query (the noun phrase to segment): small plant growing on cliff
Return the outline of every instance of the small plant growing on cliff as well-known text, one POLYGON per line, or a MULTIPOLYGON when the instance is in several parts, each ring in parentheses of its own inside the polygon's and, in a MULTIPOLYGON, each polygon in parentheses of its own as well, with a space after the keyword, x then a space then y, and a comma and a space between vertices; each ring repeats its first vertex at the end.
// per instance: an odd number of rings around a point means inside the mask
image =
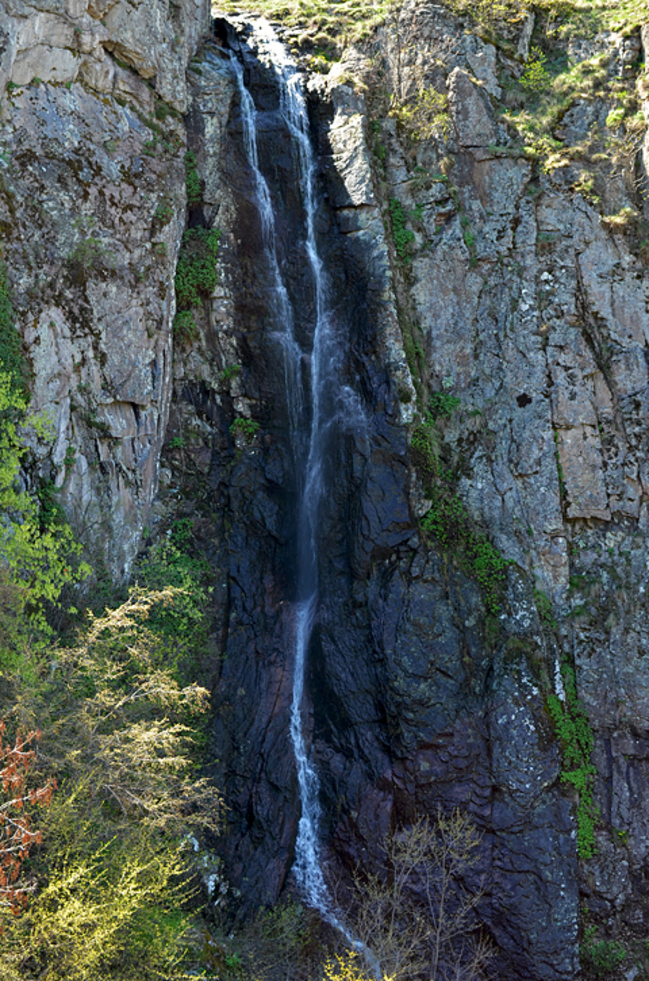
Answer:
POLYGON ((243 436, 248 444, 250 444, 260 429, 260 424, 255 420, 239 417, 230 425, 230 432, 235 439, 237 435, 243 436))
POLYGON ((221 374, 221 379, 222 383, 226 384, 233 379, 239 376, 242 370, 242 366, 239 364, 233 364, 226 367, 221 374))
POLYGON ((450 419, 453 413, 461 404, 461 398, 452 395, 448 392, 434 392, 429 398, 428 409, 434 421, 439 418, 450 419))
POLYGON ((548 710, 563 748, 564 768, 561 775, 562 782, 572 784, 579 796, 577 811, 577 849, 580 857, 586 859, 591 857, 597 852, 594 831, 599 812, 592 796, 594 779, 597 771, 590 760, 594 742, 594 737, 583 705, 577 696, 575 674, 574 670, 565 659, 561 666, 561 673, 565 694, 563 702, 557 694, 549 694, 547 701, 548 710))
POLYGON ((182 345, 189 345, 198 335, 198 327, 193 313, 189 310, 183 310, 176 313, 173 323, 173 334, 182 345))
POLYGON ((509 560, 504 559, 495 547, 473 523, 461 499, 442 481, 437 481, 432 491, 433 505, 421 522, 422 531, 435 538, 441 547, 454 553, 462 567, 477 580, 482 588, 486 610, 492 616, 497 616, 500 611, 502 594, 506 581, 506 572, 509 560))
POLYGON ((546 56, 542 50, 537 47, 532 47, 530 54, 529 59, 521 80, 523 87, 532 92, 542 92, 550 85, 551 78, 545 66, 546 60, 546 56))
POLYGON ((396 119, 405 133, 411 140, 418 141, 434 139, 446 139, 451 133, 451 122, 448 110, 448 98, 445 93, 441 93, 430 87, 422 87, 410 101, 406 102, 393 104, 389 114, 396 119))
POLYGON ((401 204, 397 198, 392 197, 389 204, 393 238, 395 249, 399 258, 403 261, 407 261, 409 258, 410 244, 415 240, 414 232, 406 227, 407 215, 401 204))
POLYGON ((218 282, 216 263, 220 234, 218 230, 199 227, 187 230, 184 234, 176 272, 175 287, 179 308, 186 309, 200 305, 203 299, 209 297, 218 282))
POLYGON ((620 943, 608 939, 596 940, 597 930, 596 926, 588 926, 584 932, 584 937, 580 947, 581 958, 585 965, 598 977, 608 978, 622 963, 626 956, 626 951, 620 943))
POLYGON ((114 270, 116 263, 115 256, 107 249, 101 240, 93 236, 89 236, 78 243, 68 257, 68 263, 73 279, 78 282, 84 282, 91 271, 114 270))

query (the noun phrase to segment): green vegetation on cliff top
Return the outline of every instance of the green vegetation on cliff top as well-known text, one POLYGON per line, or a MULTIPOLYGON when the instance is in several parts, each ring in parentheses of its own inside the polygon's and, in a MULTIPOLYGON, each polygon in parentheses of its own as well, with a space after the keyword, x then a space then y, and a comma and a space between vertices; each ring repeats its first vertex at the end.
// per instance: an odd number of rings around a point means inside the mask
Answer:
MULTIPOLYGON (((558 37, 591 36, 603 30, 628 32, 645 22, 647 17, 645 0, 441 0, 441 4, 454 13, 468 17, 495 39, 507 40, 507 33, 532 11, 546 21, 545 29, 558 37)), ((339 47, 363 39, 378 25, 400 9, 401 4, 392 0, 374 0, 370 4, 357 0, 344 0, 333 5, 323 0, 244 0, 223 0, 218 9, 233 13, 248 11, 261 14, 294 30, 298 44, 307 43, 324 47, 332 46, 339 47)))

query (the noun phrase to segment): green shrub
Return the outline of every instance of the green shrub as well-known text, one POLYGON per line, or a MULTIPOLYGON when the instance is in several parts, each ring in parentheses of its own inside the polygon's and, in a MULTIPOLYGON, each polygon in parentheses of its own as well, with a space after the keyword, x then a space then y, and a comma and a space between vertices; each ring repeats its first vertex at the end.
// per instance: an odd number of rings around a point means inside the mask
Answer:
POLYGON ((429 397, 428 407, 433 420, 437 420, 439 418, 450 419, 454 410, 461 404, 461 399, 446 392, 435 392, 429 397))
POLYGON ((187 310, 183 310, 176 313, 172 326, 173 334, 181 344, 186 345, 195 340, 198 335, 198 327, 193 313, 187 310))
POLYGON ((396 197, 392 197, 389 204, 392 227, 392 232, 394 244, 397 254, 402 261, 407 261, 409 257, 409 246, 415 240, 414 232, 406 227, 407 216, 401 204, 396 197))
POLYGON ((594 779, 597 771, 591 761, 594 738, 584 707, 577 695, 574 670, 564 658, 561 671, 565 693, 564 703, 556 694, 549 695, 547 701, 548 710, 554 724, 556 733, 562 744, 564 768, 561 775, 562 781, 573 785, 579 796, 577 811, 577 849, 580 857, 586 859, 591 857, 597 852, 594 831, 599 812, 592 796, 594 779))
POLYGON ((245 437, 246 443, 251 443, 261 426, 258 421, 246 418, 239 417, 234 420, 230 427, 230 432, 234 438, 239 434, 245 437))
POLYGON ((534 92, 541 92, 547 89, 551 82, 551 78, 545 66, 546 60, 546 56, 542 50, 537 47, 532 47, 530 54, 529 59, 521 80, 522 86, 528 90, 534 92))
POLYGON ((236 377, 241 373, 242 367, 240 364, 234 364, 228 366, 222 371, 221 376, 221 380, 223 384, 228 383, 232 379, 236 377))
POLYGON ((448 111, 448 98, 446 94, 438 92, 433 87, 423 87, 408 102, 394 105, 390 111, 390 115, 396 118, 401 126, 412 140, 419 141, 433 139, 446 139, 451 133, 451 121, 448 111))
POLYGON ((137 574, 139 582, 150 590, 160 590, 171 587, 179 591, 170 603, 153 607, 148 618, 149 627, 170 643, 167 653, 170 664, 181 681, 194 680, 191 676, 197 655, 205 646, 209 629, 209 616, 206 612, 209 608, 211 588, 210 565, 198 555, 191 539, 191 531, 184 536, 182 520, 172 526, 170 537, 158 540, 138 567, 137 574))
POLYGON ((608 978, 615 969, 621 965, 625 958, 626 952, 623 946, 617 942, 604 939, 599 941, 595 941, 596 927, 592 926, 585 929, 583 942, 580 946, 581 958, 586 966, 599 977, 608 978))
POLYGON ((176 272, 175 286, 178 305, 181 311, 198 305, 213 292, 218 280, 216 265, 220 232, 214 229, 200 227, 187 230, 184 234, 176 272))
POLYGON ((495 616, 500 612, 501 600, 506 580, 506 570, 510 562, 502 557, 496 548, 474 524, 461 500, 443 480, 438 480, 432 490, 433 505, 421 522, 422 531, 434 537, 442 548, 452 552, 457 558, 461 567, 479 583, 482 589, 486 610, 490 615, 495 616))

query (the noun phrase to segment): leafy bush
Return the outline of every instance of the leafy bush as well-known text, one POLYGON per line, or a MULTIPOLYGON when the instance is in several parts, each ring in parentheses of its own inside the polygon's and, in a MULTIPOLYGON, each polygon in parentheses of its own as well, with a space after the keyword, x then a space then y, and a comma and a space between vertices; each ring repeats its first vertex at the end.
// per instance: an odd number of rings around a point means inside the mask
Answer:
MULTIPOLYGON (((14 584, 13 595, 21 604, 18 613, 25 612, 33 629, 48 632, 43 603, 56 604, 64 585, 89 574, 89 565, 77 562, 81 547, 76 543, 69 525, 56 522, 45 524, 40 519, 39 500, 18 488, 18 473, 26 451, 21 438, 21 429, 30 427, 42 438, 48 438, 49 429, 42 417, 28 415, 25 395, 15 387, 13 375, 0 371, 0 512, 4 519, 0 527, 0 561, 3 571, 3 581, 9 589, 14 584)), ((13 615, 9 621, 3 618, 0 631, 0 663, 16 654, 18 639, 13 633, 12 624, 17 627, 23 620, 13 615)))
POLYGON ((574 670, 565 659, 561 666, 561 672, 565 693, 564 703, 556 694, 549 695, 547 701, 548 710, 563 748, 564 768, 561 775, 563 781, 572 785, 580 796, 577 811, 577 849, 580 857, 586 859, 591 857, 597 852, 594 831, 599 811, 593 800, 593 785, 597 770, 590 760, 595 740, 584 708, 577 696, 574 670))
POLYGON ((430 87, 422 87, 411 100, 405 103, 393 105, 390 111, 390 115, 396 118, 409 137, 414 140, 445 139, 450 135, 451 127, 451 122, 448 110, 448 98, 445 93, 441 93, 430 87))
POLYGON ((495 617, 500 611, 501 598, 506 579, 506 571, 509 561, 503 558, 493 544, 489 542, 485 535, 475 527, 462 501, 442 481, 438 481, 433 490, 433 505, 420 523, 424 532, 435 537, 440 546, 453 552, 466 572, 477 580, 482 589, 487 612, 495 617))
POLYGON ((62 785, 40 822, 44 846, 30 863, 31 882, 39 885, 25 914, 9 923, 0 937, 0 976, 8 981, 33 981, 46 975, 54 981, 155 981, 162 977, 175 981, 186 978, 183 964, 188 955, 184 906, 191 897, 183 839, 196 828, 216 828, 220 799, 210 784, 196 775, 196 719, 208 709, 209 693, 194 683, 179 684, 167 659, 168 644, 154 622, 156 610, 179 603, 183 594, 173 588, 146 593, 136 588, 119 608, 89 619, 72 647, 54 647, 21 696, 21 713, 40 719, 44 752, 34 766, 39 778, 55 773, 62 785))
POLYGON ((452 395, 448 392, 444 391, 434 393, 430 396, 428 404, 430 414, 434 420, 439 418, 450 419, 454 410, 461 404, 461 398, 452 395))
POLYGON ((137 571, 138 579, 147 589, 163 590, 170 586, 177 591, 172 602, 156 606, 149 614, 149 625, 165 640, 165 657, 179 680, 185 680, 195 674, 194 663, 197 651, 205 648, 209 629, 209 619, 207 613, 210 603, 210 568, 206 561, 193 554, 189 540, 182 538, 179 532, 179 521, 172 528, 170 537, 161 539, 152 547, 147 556, 140 564, 137 571))
POLYGON ((230 425, 230 433, 235 437, 240 434, 244 437, 247 443, 251 443, 260 428, 260 423, 255 420, 239 417, 230 425))
POLYGON ((220 235, 218 230, 200 227, 187 230, 184 234, 176 272, 175 286, 178 305, 181 312, 200 305, 203 299, 208 297, 214 289, 218 280, 216 265, 220 235))
POLYGON ((579 948, 583 962, 599 977, 608 978, 615 969, 624 961, 626 954, 624 947, 618 942, 604 939, 597 941, 595 938, 597 931, 596 927, 592 926, 586 928, 583 941, 579 948))
POLYGON ((392 197, 389 204, 392 227, 393 240, 397 254, 402 261, 406 261, 409 257, 409 246, 415 240, 414 232, 406 227, 407 216, 401 204, 396 197, 392 197))
POLYGON ((221 379, 222 383, 226 384, 231 380, 237 377, 241 373, 242 367, 240 364, 233 364, 228 366, 222 371, 221 375, 221 379))
POLYGON ((532 47, 529 59, 521 80, 523 87, 533 92, 543 92, 549 85, 552 79, 545 66, 547 59, 543 51, 537 47, 532 47))
POLYGON ((196 323, 195 316, 191 310, 181 310, 176 313, 174 319, 172 327, 173 333, 180 343, 186 345, 195 340, 198 335, 198 327, 196 323))
POLYGON ((104 268, 111 269, 115 268, 115 256, 107 250, 102 242, 95 237, 89 236, 78 243, 68 257, 68 262, 75 278, 84 279, 90 271, 104 268))

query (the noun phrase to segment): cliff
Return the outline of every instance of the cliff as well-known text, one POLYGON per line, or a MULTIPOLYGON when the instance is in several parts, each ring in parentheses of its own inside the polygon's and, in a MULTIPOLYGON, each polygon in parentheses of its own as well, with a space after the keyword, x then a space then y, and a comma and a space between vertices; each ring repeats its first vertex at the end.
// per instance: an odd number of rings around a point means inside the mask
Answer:
MULTIPOLYGON (((466 809, 484 836, 472 886, 485 882, 478 915, 499 949, 494 969, 501 980, 577 978, 580 904, 596 923, 640 937, 645 927, 649 748, 646 597, 648 552, 646 185, 644 31, 610 31, 558 43, 571 80, 544 133, 524 129, 525 100, 538 100, 540 118, 550 77, 534 41, 534 16, 516 21, 500 44, 442 6, 406 0, 384 23, 324 67, 305 42, 300 55, 317 163, 318 239, 333 303, 346 393, 325 465, 332 478, 318 516, 319 602, 308 655, 308 742, 321 787, 323 845, 331 871, 344 881, 354 867, 374 868, 382 835, 424 813, 466 809)), ((291 451, 287 381, 273 318, 276 300, 231 57, 239 58, 259 115, 259 167, 270 185, 282 269, 305 351, 316 314, 304 243, 305 217, 294 148, 280 113, 277 80, 266 50, 241 17, 217 11, 212 38, 203 2, 69 2, 64 13, 44 2, 6 4, 0 15, 4 85, 0 196, 4 254, 32 376, 32 403, 57 421, 54 446, 36 445, 25 481, 55 480, 73 525, 118 578, 129 575, 146 526, 162 530, 184 515, 206 544, 215 580, 213 639, 218 661, 213 732, 213 775, 229 806, 221 849, 244 910, 275 901, 289 882, 300 813, 288 720, 292 695, 291 606, 295 598, 300 478, 291 451), (188 333, 172 335, 176 265, 186 222, 219 229, 218 283, 188 333), (186 200, 190 161, 200 178, 200 199, 186 200)))

